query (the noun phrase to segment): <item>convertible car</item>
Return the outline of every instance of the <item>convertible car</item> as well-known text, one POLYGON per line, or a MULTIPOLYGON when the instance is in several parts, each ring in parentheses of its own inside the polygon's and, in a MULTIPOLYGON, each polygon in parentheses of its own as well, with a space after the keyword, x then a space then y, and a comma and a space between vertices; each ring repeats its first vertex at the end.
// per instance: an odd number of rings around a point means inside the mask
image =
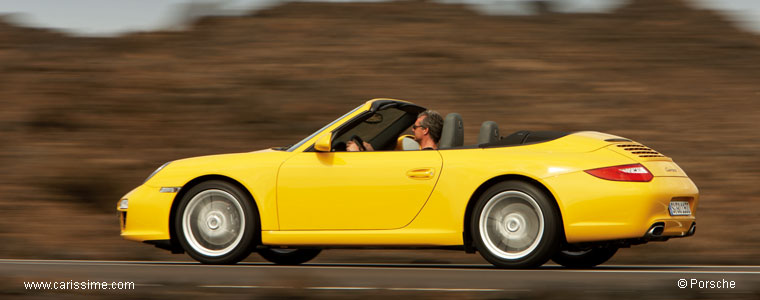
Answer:
POLYGON ((250 152, 181 159, 164 164, 118 202, 122 238, 151 244, 174 253, 187 252, 193 259, 206 264, 235 264, 255 251, 267 260, 279 264, 300 264, 315 258, 323 248, 433 248, 456 249, 471 253, 479 252, 489 263, 502 268, 534 268, 551 260, 564 266, 577 268, 592 267, 609 260, 619 248, 694 235, 696 227, 695 210, 698 203, 698 188, 672 159, 639 143, 617 136, 592 131, 576 132, 520 131, 501 137, 496 122, 483 121, 476 145, 464 145, 462 116, 452 112, 445 117, 438 150, 423 150, 407 133, 424 108, 403 100, 376 99, 366 102, 292 146, 250 152), (350 141, 370 143, 374 151, 347 152, 345 147, 350 141))

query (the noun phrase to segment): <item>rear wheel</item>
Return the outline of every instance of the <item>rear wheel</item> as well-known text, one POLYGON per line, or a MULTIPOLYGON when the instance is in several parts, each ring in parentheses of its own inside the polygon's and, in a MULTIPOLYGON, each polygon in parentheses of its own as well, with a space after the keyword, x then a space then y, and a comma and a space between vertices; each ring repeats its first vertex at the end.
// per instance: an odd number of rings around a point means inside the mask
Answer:
POLYGON ((174 222, 178 239, 185 250, 194 259, 205 264, 234 264, 246 258, 250 253, 255 240, 256 223, 256 217, 252 199, 238 187, 223 181, 207 181, 193 187, 185 194, 180 203, 174 222))
POLYGON ((560 216, 551 199, 540 189, 523 181, 506 181, 497 184, 488 189, 480 198, 475 206, 471 221, 471 230, 476 247, 483 257, 494 265, 501 268, 530 268, 539 266, 547 262, 558 249, 560 237, 560 216))
POLYGON ((608 246, 610 247, 597 247, 575 251, 565 250, 557 252, 551 259, 556 263, 569 268, 592 268, 605 262, 612 258, 617 251, 619 247, 608 246))
POLYGON ((267 249, 261 249, 257 252, 265 259, 273 263, 283 265, 296 265, 304 263, 313 259, 321 252, 321 249, 284 249, 271 248, 267 249))

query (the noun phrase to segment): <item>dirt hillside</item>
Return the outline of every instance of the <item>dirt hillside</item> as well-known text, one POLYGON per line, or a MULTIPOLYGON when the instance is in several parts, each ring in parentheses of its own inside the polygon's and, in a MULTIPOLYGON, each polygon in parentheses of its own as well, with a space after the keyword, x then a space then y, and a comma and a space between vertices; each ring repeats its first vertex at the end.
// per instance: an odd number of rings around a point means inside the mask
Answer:
MULTIPOLYGON (((115 38, 74 38, 46 30, 19 28, 0 22, 0 237, 0 257, 136 259, 159 259, 171 257, 151 247, 120 240, 114 208, 116 201, 162 163, 179 158, 209 154, 246 151, 291 144, 364 101, 377 97, 407 99, 442 113, 457 112, 464 116, 466 143, 474 143, 481 121, 496 120, 504 134, 519 130, 596 130, 635 139, 677 160, 701 190, 697 236, 688 239, 645 245, 622 251, 613 262, 760 263, 756 249, 760 248, 760 155, 760 37, 740 31, 711 11, 696 10, 677 0, 638 0, 610 14, 543 14, 532 16, 483 16, 464 6, 412 1, 381 3, 290 3, 242 17, 203 18, 186 31, 137 33, 115 38)), ((419 259, 450 261, 477 259, 463 254, 373 251, 360 253, 339 250, 320 259, 407 261, 419 259)))

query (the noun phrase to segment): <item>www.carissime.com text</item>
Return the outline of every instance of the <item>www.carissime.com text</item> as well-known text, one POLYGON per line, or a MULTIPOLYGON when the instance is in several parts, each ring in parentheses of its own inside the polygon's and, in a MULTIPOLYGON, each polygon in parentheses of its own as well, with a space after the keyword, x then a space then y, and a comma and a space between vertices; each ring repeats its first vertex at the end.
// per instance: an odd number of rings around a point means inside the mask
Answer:
POLYGON ((92 281, 88 280, 84 281, 78 281, 70 280, 68 281, 50 281, 28 282, 24 282, 24 288, 28 290, 135 290, 135 282, 118 282, 96 281, 92 281))

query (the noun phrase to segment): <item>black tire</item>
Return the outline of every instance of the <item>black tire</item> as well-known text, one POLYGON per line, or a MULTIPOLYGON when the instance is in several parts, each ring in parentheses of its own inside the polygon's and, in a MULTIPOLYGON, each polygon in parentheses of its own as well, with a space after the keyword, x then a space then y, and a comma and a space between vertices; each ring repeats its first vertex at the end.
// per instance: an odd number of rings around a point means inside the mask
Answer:
POLYGON ((255 245, 256 235, 258 228, 256 209, 253 200, 249 195, 236 186, 227 182, 215 180, 201 183, 189 189, 180 201, 174 221, 176 235, 183 249, 194 259, 205 264, 234 264, 246 258, 252 251, 255 245))
POLYGON ((260 249, 258 252, 263 258, 270 262, 281 265, 298 265, 309 261, 315 258, 321 251, 321 249, 275 249, 270 248, 266 249, 260 249))
POLYGON ((570 268, 592 268, 605 262, 612 258, 617 251, 619 247, 597 247, 578 251, 559 251, 552 257, 552 261, 560 265, 570 268))
POLYGON ((551 197, 534 185, 521 181, 505 181, 496 184, 484 192, 476 203, 470 222, 470 228, 475 246, 482 256, 496 267, 503 268, 532 268, 540 266, 547 262, 553 254, 557 252, 561 236, 561 217, 551 197))

